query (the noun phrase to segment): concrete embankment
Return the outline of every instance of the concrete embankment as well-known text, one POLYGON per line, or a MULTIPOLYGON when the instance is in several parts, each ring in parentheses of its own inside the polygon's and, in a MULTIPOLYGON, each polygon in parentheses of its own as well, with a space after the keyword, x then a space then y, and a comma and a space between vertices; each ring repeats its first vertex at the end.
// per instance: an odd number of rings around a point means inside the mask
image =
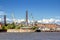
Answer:
POLYGON ((34 30, 28 29, 8 29, 7 32, 34 32, 34 30))

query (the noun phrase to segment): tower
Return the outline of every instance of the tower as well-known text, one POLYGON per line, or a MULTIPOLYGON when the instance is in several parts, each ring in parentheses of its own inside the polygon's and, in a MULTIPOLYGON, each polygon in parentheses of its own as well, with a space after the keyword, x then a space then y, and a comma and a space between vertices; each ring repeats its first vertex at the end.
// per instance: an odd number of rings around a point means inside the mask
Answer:
POLYGON ((28 26, 28 9, 26 12, 26 26, 28 26))
POLYGON ((6 27, 6 15, 4 15, 4 24, 6 27))

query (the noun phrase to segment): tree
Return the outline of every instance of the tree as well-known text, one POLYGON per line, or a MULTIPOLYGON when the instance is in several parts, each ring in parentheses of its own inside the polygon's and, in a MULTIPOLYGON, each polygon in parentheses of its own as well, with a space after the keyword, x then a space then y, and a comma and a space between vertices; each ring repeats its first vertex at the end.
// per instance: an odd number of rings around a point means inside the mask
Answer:
POLYGON ((32 29, 34 30, 38 28, 39 27, 33 26, 32 29))

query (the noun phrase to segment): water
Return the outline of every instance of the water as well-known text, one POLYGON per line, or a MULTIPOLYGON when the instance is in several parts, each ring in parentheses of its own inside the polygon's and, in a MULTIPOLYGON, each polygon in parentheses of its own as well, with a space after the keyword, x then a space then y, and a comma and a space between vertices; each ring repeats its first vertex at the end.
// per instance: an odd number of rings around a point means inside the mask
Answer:
POLYGON ((32 32, 30 33, 0 33, 0 40, 60 40, 60 32, 32 32))

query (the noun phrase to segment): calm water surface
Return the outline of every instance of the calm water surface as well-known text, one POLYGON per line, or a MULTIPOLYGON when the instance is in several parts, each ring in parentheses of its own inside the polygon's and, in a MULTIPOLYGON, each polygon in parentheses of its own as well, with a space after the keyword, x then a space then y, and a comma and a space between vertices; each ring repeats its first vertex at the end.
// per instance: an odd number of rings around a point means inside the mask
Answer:
POLYGON ((60 40, 60 32, 37 32, 39 33, 35 32, 30 32, 32 33, 0 33, 0 40, 60 40))

